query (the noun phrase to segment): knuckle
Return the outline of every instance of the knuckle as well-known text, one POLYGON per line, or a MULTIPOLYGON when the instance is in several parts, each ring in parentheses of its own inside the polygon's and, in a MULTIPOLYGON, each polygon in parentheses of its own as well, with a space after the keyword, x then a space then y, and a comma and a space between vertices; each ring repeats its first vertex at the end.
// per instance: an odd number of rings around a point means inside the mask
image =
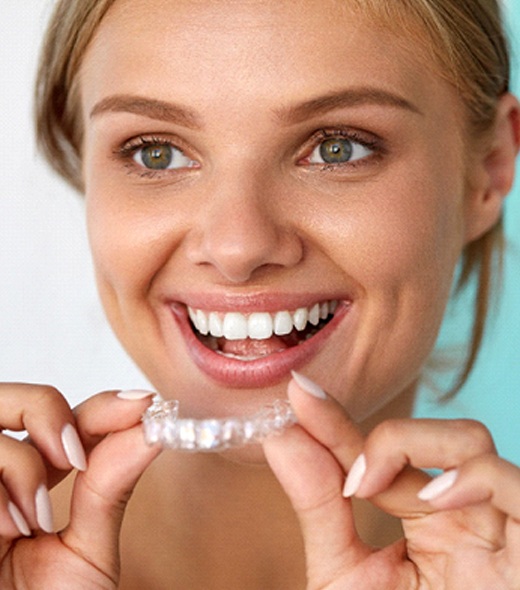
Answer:
POLYGON ((27 412, 34 414, 35 413, 46 415, 49 413, 68 408, 68 405, 63 395, 55 387, 48 385, 40 385, 37 390, 29 408, 27 408, 27 412))
POLYGON ((39 451, 32 445, 25 441, 19 441, 4 435, 0 437, 0 459, 1 465, 0 469, 5 478, 7 468, 14 467, 18 473, 27 474, 35 471, 42 474, 45 470, 43 459, 39 451))
POLYGON ((370 435, 371 443, 382 448, 392 448, 402 436, 405 429, 405 420, 397 419, 390 419, 378 424, 374 429, 370 435))
POLYGON ((468 447, 468 448, 475 452, 488 453, 496 451, 492 435, 486 426, 482 423, 476 420, 468 419, 454 420, 454 426, 461 429, 464 433, 468 447))

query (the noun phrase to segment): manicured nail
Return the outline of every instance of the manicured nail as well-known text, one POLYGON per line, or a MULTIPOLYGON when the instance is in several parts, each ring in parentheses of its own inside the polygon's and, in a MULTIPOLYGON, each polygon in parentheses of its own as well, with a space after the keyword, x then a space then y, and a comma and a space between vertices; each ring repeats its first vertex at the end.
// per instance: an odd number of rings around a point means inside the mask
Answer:
POLYGON ((156 395, 156 393, 151 391, 135 389, 133 390, 127 390, 121 391, 116 394, 118 398, 125 400, 141 400, 151 396, 156 395))
POLYGON ((73 425, 69 423, 63 428, 61 436, 62 444, 66 455, 72 467, 84 472, 87 468, 87 462, 85 452, 76 429, 73 425))
POLYGON ((36 511, 36 516, 38 524, 43 531, 49 533, 54 533, 53 514, 52 507, 48 491, 45 485, 42 484, 37 490, 35 499, 36 511))
POLYGON ((31 532, 27 522, 18 508, 13 502, 9 502, 7 507, 10 515, 16 526, 21 534, 25 536, 31 536, 31 532))
POLYGON ((294 371, 291 372, 291 373, 294 380, 302 390, 314 397, 324 400, 328 398, 322 388, 308 378, 294 371))
POLYGON ((429 501, 437 498, 453 486, 458 476, 458 472, 455 468, 451 470, 447 471, 434 479, 421 489, 417 495, 420 500, 429 501))
POLYGON ((348 498, 354 495, 358 490, 367 468, 365 454, 360 454, 352 465, 350 470, 346 478, 343 490, 343 497, 348 498))

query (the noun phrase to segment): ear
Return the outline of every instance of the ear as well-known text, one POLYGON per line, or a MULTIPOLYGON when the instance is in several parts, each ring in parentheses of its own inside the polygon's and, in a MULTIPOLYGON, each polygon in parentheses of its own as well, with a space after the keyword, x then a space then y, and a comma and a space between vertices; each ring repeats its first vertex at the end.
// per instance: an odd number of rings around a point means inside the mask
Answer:
POLYGON ((470 174, 472 180, 468 196, 466 214, 466 243, 476 240, 488 231, 497 223, 501 216, 504 199, 512 188, 514 178, 516 157, 520 148, 520 104, 514 96, 508 93, 500 98, 497 110, 495 125, 493 132, 487 143, 487 147, 478 159, 473 161, 473 169, 470 174))

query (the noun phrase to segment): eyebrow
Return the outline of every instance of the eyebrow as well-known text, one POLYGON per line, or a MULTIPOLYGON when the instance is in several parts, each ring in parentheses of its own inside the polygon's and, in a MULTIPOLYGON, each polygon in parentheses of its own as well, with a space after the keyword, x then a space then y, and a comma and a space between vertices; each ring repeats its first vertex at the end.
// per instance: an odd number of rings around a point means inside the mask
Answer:
MULTIPOLYGON (((337 109, 367 105, 382 105, 407 110, 413 113, 421 114, 421 112, 413 103, 394 93, 381 89, 369 87, 358 87, 338 91, 322 96, 311 99, 293 106, 279 108, 275 110, 275 115, 282 123, 287 125, 299 123, 311 117, 337 109)), ((200 129, 203 125, 198 115, 190 108, 173 103, 155 99, 132 95, 114 95, 105 98, 98 102, 90 112, 91 118, 110 112, 124 112, 138 115, 157 120, 176 123, 191 129, 200 129)))
POLYGON ((104 98, 95 105, 90 114, 91 118, 110 112, 114 113, 123 112, 134 114, 162 121, 171 122, 193 129, 201 128, 202 124, 198 116, 190 109, 173 103, 160 100, 130 95, 115 95, 104 98))
POLYGON ((366 105, 373 105, 388 106, 409 111, 416 114, 422 114, 418 107, 404 98, 398 95, 383 89, 368 87, 357 87, 348 89, 336 91, 326 95, 315 98, 293 106, 277 109, 276 114, 279 119, 285 124, 292 124, 301 122, 312 116, 316 116, 336 109, 361 106, 366 105))

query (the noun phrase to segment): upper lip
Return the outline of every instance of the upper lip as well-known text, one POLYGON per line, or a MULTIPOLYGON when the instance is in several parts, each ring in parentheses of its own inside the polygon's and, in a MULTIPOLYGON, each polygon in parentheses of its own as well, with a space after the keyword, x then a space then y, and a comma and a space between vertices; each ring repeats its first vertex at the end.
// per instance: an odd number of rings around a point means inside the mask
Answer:
POLYGON ((207 313, 214 312, 222 313, 235 312, 246 314, 261 312, 275 313, 279 311, 294 311, 300 308, 310 308, 317 303, 328 301, 353 301, 352 297, 344 292, 340 293, 315 294, 309 293, 272 293, 262 292, 247 294, 205 292, 198 292, 184 295, 165 296, 165 301, 171 305, 179 304, 192 309, 201 310, 207 313))

